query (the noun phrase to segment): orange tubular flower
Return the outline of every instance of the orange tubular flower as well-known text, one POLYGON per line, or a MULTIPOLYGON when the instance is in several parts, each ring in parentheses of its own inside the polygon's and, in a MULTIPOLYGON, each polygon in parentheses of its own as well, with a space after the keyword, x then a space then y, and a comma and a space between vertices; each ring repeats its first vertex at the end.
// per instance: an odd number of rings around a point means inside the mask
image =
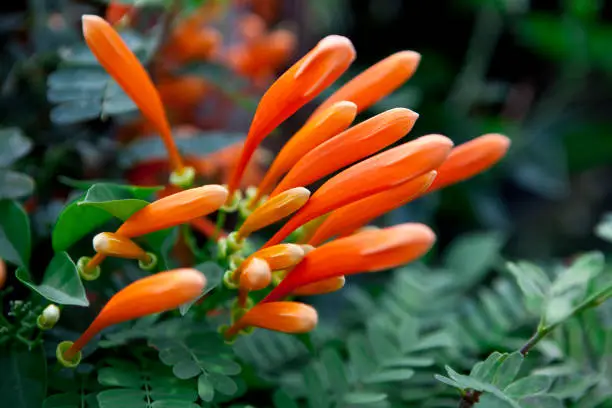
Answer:
POLYGON ((58 347, 58 359, 69 363, 75 359, 83 347, 100 331, 109 326, 151 314, 159 313, 173 309, 198 297, 202 292, 206 284, 206 277, 195 269, 176 269, 174 270, 160 273, 143 278, 127 286, 112 297, 87 329, 76 342, 62 342, 58 347))
POLYGON ((338 276, 327 279, 309 284, 299 287, 290 294, 297 296, 309 296, 314 295, 325 294, 337 291, 344 287, 346 280, 344 276, 338 276))
POLYGON ((428 189, 436 177, 436 171, 431 171, 425 174, 400 185, 370 196, 340 208, 331 213, 317 229, 313 235, 308 241, 309 244, 317 246, 328 239, 335 235, 345 236, 351 233, 369 222, 385 213, 401 206, 407 203, 428 189))
POLYGON ((345 37, 333 35, 324 38, 308 53, 280 77, 266 92, 261 99, 251 124, 239 162, 235 168, 229 183, 230 198, 238 186, 244 170, 255 150, 266 136, 286 119, 311 100, 334 81, 345 71, 355 58, 355 51, 351 42, 345 37))
POLYGON ((417 68, 421 57, 419 53, 411 51, 403 51, 394 54, 384 59, 367 69, 340 88, 318 107, 311 117, 326 109, 332 104, 338 101, 345 100, 354 102, 358 107, 358 112, 361 112, 392 92, 399 87, 413 75, 417 68))
POLYGON ((149 76, 140 62, 123 41, 117 32, 103 19, 94 15, 83 15, 82 20, 84 37, 87 44, 99 62, 141 110, 145 117, 155 125, 160 134, 168 152, 172 167, 177 174, 182 174, 184 168, 182 160, 172 137, 171 130, 160 97, 149 76))
POLYGON ((353 102, 341 101, 332 105, 309 121, 285 144, 276 157, 258 188, 257 194, 252 203, 256 204, 262 196, 269 193, 282 175, 288 171, 307 153, 317 146, 346 129, 354 121, 357 111, 357 107, 353 102))
POLYGON ((438 175, 427 191, 430 192, 467 179, 490 168, 504 157, 510 146, 510 140, 505 136, 498 134, 486 134, 469 141, 453 148, 446 161, 438 168, 438 175))
POLYGON ((316 310, 312 307, 308 305, 296 302, 272 302, 257 304, 251 309, 237 322, 225 332, 225 337, 230 340, 241 330, 248 327, 257 327, 287 333, 305 333, 314 329, 318 322, 318 316, 316 310))
POLYGON ((307 222, 336 209, 366 197, 399 185, 433 170, 440 166, 447 156, 453 145, 452 141, 444 136, 436 135, 425 136, 378 154, 368 159, 356 164, 333 177, 320 187, 311 197, 307 204, 303 207, 265 244, 264 248, 281 242, 293 231, 307 222))
POLYGON ((423 224, 407 223, 384 229, 365 231, 327 243, 310 252, 262 302, 275 302, 287 296, 302 287, 310 284, 335 277, 365 272, 373 272, 395 267, 414 260, 425 254, 435 242, 435 236, 431 229, 423 224))
POLYGON ((225 187, 218 185, 206 185, 206 186, 185 190, 160 199, 148 205, 134 214, 124 222, 115 233, 129 238, 142 235, 184 223, 196 218, 201 217, 217 210, 221 207, 227 198, 227 191, 225 187))
POLYGON ((102 253, 108 256, 112 256, 131 259, 139 259, 146 258, 146 252, 134 242, 128 238, 109 232, 104 232, 96 235, 93 239, 93 246, 95 251, 102 253))
POLYGON ((354 126, 314 148, 304 155, 291 169, 271 194, 272 197, 283 191, 296 186, 306 186, 333 172, 375 153, 399 140, 410 131, 418 117, 416 113, 404 108, 395 108, 382 113, 354 126))
POLYGON ((304 206, 310 197, 310 191, 302 187, 297 187, 286 191, 267 201, 250 215, 247 218, 237 232, 237 240, 240 241, 249 235, 253 232, 272 224, 292 214, 304 206))

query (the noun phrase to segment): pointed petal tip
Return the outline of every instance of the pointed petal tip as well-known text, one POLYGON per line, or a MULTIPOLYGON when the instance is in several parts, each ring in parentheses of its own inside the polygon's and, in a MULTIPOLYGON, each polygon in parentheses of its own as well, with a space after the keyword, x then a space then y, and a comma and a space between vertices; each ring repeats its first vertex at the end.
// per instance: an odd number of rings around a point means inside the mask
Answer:
POLYGON ((500 148, 506 151, 510 148, 511 144, 511 140, 507 136, 497 133, 488 133, 490 134, 485 134, 480 137, 484 139, 486 139, 485 138, 493 143, 497 144, 500 148))
POLYGON ((421 54, 415 51, 407 50, 403 51, 401 51, 394 54, 394 58, 400 62, 412 64, 419 63, 421 59, 421 54))

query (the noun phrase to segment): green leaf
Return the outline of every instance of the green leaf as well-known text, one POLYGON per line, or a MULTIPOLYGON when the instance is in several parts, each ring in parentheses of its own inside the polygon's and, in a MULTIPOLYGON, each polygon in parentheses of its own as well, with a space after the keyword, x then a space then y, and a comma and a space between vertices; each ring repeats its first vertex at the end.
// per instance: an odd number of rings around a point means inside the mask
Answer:
POLYGON ((504 390, 505 394, 512 398, 518 399, 523 397, 530 396, 547 392, 552 384, 553 379, 549 376, 539 375, 533 375, 522 378, 511 384, 504 390))
POLYGON ((231 378, 225 375, 213 372, 210 372, 208 375, 209 382, 213 385, 214 389, 223 394, 230 396, 234 395, 238 391, 238 387, 235 381, 231 378))
POLYGON ((602 239, 612 243, 612 213, 608 213, 603 216, 601 221, 597 225, 595 229, 595 234, 602 239))
POLYGON ((112 387, 139 388, 141 384, 140 374, 135 370, 129 370, 112 367, 104 367, 98 370, 98 382, 102 385, 112 387))
POLYGON ((206 276, 206 286, 204 290, 200 296, 192 301, 183 305, 179 308, 181 315, 184 316, 188 312, 192 305, 196 303, 200 299, 207 294, 220 285, 222 280, 224 271, 216 262, 209 261, 199 264, 194 267, 201 272, 206 276))
POLYGON ((474 365, 470 373, 470 377, 475 378, 481 381, 486 382, 491 382, 495 373, 503 360, 502 358, 504 355, 498 352, 494 352, 488 356, 487 359, 474 365))
POLYGON ((444 253, 444 263, 447 268, 460 275, 462 280, 467 280, 467 282, 472 282, 478 279, 491 268, 498 259, 502 247, 505 241, 504 237, 498 233, 471 233, 473 234, 464 235, 454 241, 448 250, 444 253))
POLYGON ((520 404, 521 408, 562 408, 566 406, 560 399, 550 396, 543 395, 541 396, 528 397, 520 400, 520 404))
POLYGON ((149 202, 139 199, 132 198, 136 194, 127 187, 115 185, 101 184, 96 184, 88 190, 83 201, 79 202, 78 206, 90 206, 101 209, 115 217, 123 221, 127 220, 134 213, 148 205, 149 202))
POLYGON ((27 272, 23 268, 19 268, 16 273, 16 277, 24 284, 50 301, 54 303, 65 305, 88 306, 89 302, 86 297, 85 290, 81 281, 75 264, 65 252, 60 252, 55 255, 46 269, 43 279, 40 285, 34 284, 30 279, 27 272))
POLYGON ((273 395, 274 408, 300 408, 297 404, 287 393, 282 390, 277 390, 273 395))
POLYGON ((341 358, 337 351, 330 348, 326 348, 321 353, 321 362, 327 374, 327 379, 334 393, 339 394, 343 394, 348 390, 349 384, 347 374, 345 371, 343 363, 341 358))
POLYGON ((76 242, 92 231, 111 220, 112 216, 105 211, 94 207, 82 207, 78 205, 80 199, 85 198, 82 197, 68 204, 60 214, 52 232, 52 242, 53 248, 56 252, 66 250, 76 242))
POLYGON ((7 167, 14 163, 15 161, 24 156, 31 150, 33 144, 31 140, 24 136, 21 129, 14 127, 8 128, 0 129, 0 167, 7 167))
POLYGON ((509 263, 506 264, 508 271, 514 276, 521 290, 525 296, 525 303, 528 309, 535 314, 540 314, 543 302, 547 296, 551 284, 550 280, 544 271, 538 266, 528 262, 509 263))
POLYGON ((144 390, 136 389, 112 389, 108 390, 105 390, 98 393, 97 398, 99 408, 147 408, 145 401, 146 394, 144 390))
POLYGON ((390 369, 377 373, 373 374, 368 377, 363 381, 366 383, 372 384, 379 383, 386 383, 391 382, 406 381, 411 378, 415 374, 414 370, 408 369, 390 369))
POLYGON ((434 378, 438 381, 449 386, 456 388, 460 390, 464 390, 464 389, 463 385, 454 380, 444 376, 438 374, 434 374, 434 378))
POLYGON ((65 393, 63 394, 57 394, 47 397, 44 401, 42 408, 76 408, 80 407, 81 403, 81 398, 78 394, 74 393, 65 393))
POLYGON ((192 378, 198 375, 201 371, 197 363, 191 360, 181 360, 176 363, 173 367, 173 374, 178 378, 183 379, 187 379, 192 378))
POLYGON ((581 256, 573 262, 571 266, 561 273, 553 283, 551 289, 551 295, 554 296, 562 295, 575 288, 579 288, 585 291, 587 283, 600 274, 603 270, 605 266, 605 260, 602 252, 591 252, 581 256))
POLYGON ((21 198, 29 195, 33 192, 35 184, 32 178, 25 174, 4 169, 0 169, 0 200, 21 198))
POLYGON ((301 371, 303 379, 307 392, 307 397, 310 408, 326 408, 330 406, 331 402, 319 374, 311 364, 301 371))
POLYGON ((31 248, 31 236, 29 219, 24 209, 16 202, 12 201, 2 200, 0 203, 0 258, 1 258, 22 268, 28 269, 31 248))
POLYGON ((522 365, 524 358, 520 352, 516 351, 508 355, 502 362, 497 369, 494 377, 492 383, 499 388, 503 389, 512 383, 514 379, 518 373, 522 365))
POLYGON ((361 405, 378 403, 387 400, 387 395, 383 393, 371 392, 354 392, 345 395, 343 400, 345 404, 354 405, 361 405))
MULTIPOLYGON (((159 188, 130 186, 107 183, 100 183, 90 187, 85 195, 70 204, 62 211, 54 228, 52 236, 53 247, 55 251, 64 251, 87 234, 111 220, 114 216, 124 221, 132 214, 149 203, 143 200, 148 197, 159 188)), ((149 237, 155 234, 150 234, 149 237)))
POLYGON ((214 389, 213 385, 209 380, 207 374, 201 374, 198 379, 198 393, 201 399, 206 402, 211 402, 214 397, 214 389))
POLYGON ((2 405, 11 408, 40 408, 43 404, 46 393, 47 384, 46 369, 46 360, 43 351, 41 347, 37 347, 32 350, 19 350, 4 348, 0 349, 0 392, 2 396, 2 405))

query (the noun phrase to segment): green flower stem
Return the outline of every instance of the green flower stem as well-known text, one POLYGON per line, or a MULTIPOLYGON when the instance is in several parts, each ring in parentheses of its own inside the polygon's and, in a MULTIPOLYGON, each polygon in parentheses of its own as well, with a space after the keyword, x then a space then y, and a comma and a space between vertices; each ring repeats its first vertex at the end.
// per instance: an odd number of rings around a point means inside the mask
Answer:
POLYGON ((222 228, 225 223, 227 214, 224 210, 220 209, 218 212, 216 221, 215 230, 213 235, 211 238, 216 241, 218 239, 220 232, 222 228))

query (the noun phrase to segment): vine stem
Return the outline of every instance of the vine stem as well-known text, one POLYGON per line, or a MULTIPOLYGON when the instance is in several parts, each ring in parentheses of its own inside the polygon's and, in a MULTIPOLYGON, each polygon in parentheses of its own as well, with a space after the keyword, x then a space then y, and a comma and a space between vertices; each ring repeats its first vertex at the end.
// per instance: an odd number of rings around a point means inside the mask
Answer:
MULTIPOLYGON (((586 310, 592 308, 599 306, 611 297, 612 297, 612 286, 611 286, 604 289, 598 293, 588 298, 580 304, 575 307, 567 317, 567 318, 549 325, 541 325, 538 329, 518 351, 525 357, 529 352, 534 347, 551 332, 569 318, 580 314, 586 310)), ((478 401, 483 392, 475 390, 468 390, 463 395, 459 403, 459 408, 472 408, 478 401)))

